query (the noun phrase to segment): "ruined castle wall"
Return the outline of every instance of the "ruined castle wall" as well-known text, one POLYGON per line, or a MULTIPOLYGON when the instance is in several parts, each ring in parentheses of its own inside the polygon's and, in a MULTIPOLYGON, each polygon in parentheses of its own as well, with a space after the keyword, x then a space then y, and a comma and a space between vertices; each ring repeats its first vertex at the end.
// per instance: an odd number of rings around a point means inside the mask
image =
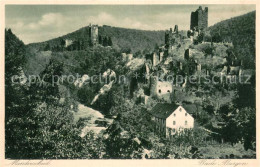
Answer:
POLYGON ((201 72, 202 68, 201 64, 197 64, 197 72, 201 72))
POLYGON ((208 27, 208 8, 205 8, 205 10, 199 10, 198 13, 198 29, 201 30, 199 29, 204 29, 208 27))
POLYGON ((157 81, 157 95, 161 96, 162 95, 168 94, 172 92, 172 83, 166 81, 162 82, 161 81, 157 81))
POLYGON ((171 27, 169 32, 168 29, 165 33, 165 41, 166 49, 170 49, 176 42, 179 42, 180 38, 179 40, 180 36, 178 34, 178 25, 175 25, 174 31, 173 32, 171 27))
POLYGON ((159 55, 158 57, 157 53, 154 52, 153 55, 153 66, 157 66, 155 65, 159 64, 159 55))
POLYGON ((159 57, 160 61, 159 59, 160 63, 162 61, 164 56, 164 52, 160 52, 159 55, 159 57))
POLYGON ((191 60, 189 59, 192 58, 192 54, 196 51, 193 49, 188 48, 188 49, 185 50, 184 58, 187 60, 191 60))
POLYGON ((156 97, 157 95, 157 78, 152 76, 150 78, 150 94, 152 97, 156 97))
POLYGON ((197 12, 192 12, 191 15, 190 25, 190 29, 193 30, 195 26, 196 28, 198 25, 198 12, 196 11, 197 12))
POLYGON ((161 99, 169 102, 171 101, 171 98, 173 90, 173 84, 169 82, 165 81, 158 81, 158 78, 156 77, 151 77, 151 83, 150 90, 151 96, 157 98, 157 99, 161 99))

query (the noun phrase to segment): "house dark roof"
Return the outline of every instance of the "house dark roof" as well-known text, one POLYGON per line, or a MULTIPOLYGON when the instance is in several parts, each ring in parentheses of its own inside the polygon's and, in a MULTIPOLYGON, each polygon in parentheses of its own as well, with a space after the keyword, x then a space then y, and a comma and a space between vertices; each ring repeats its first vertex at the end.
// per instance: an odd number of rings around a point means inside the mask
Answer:
POLYGON ((157 104, 156 104, 150 112, 152 115, 158 118, 162 118, 165 119, 173 113, 179 106, 180 105, 165 103, 159 103, 157 104))

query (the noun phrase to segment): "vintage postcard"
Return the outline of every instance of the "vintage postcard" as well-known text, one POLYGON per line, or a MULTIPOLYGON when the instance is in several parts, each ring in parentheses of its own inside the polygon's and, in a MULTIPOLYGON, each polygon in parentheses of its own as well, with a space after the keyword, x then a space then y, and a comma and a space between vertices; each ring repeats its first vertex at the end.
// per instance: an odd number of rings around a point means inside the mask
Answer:
POLYGON ((259 33, 257 29, 258 1, 233 1, 229 2, 193 1, 131 1, 125 2, 109 1, 1 1, 1 7, 1 125, 1 166, 150 166, 216 166, 239 167, 246 166, 255 167, 259 165, 259 138, 256 131, 259 126, 259 104, 257 104, 257 85, 259 85, 259 57, 259 33))

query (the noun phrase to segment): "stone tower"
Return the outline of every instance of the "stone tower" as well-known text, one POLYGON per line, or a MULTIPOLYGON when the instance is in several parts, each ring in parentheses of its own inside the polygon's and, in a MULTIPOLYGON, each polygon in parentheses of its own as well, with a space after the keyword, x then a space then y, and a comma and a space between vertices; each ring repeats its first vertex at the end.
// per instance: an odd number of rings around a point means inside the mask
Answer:
POLYGON ((90 23, 89 27, 89 31, 90 41, 93 46, 98 44, 99 43, 98 40, 98 25, 91 25, 90 23))
POLYGON ((169 32, 168 29, 165 33, 165 40, 166 48, 170 47, 168 46, 171 45, 172 29, 171 27, 169 32))
POLYGON ((175 25, 174 31, 177 35, 178 33, 178 25, 175 25))
POLYGON ((202 30, 208 27, 208 7, 205 7, 204 11, 201 6, 196 11, 191 13, 191 17, 190 28, 192 30, 196 29, 197 30, 202 30))

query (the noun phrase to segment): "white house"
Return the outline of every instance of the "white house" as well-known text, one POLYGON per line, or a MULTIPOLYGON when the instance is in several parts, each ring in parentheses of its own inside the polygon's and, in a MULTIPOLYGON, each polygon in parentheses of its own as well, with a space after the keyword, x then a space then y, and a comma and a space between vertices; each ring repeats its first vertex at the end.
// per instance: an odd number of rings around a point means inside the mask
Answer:
POLYGON ((156 131, 160 133, 162 135, 168 137, 175 134, 177 132, 179 132, 185 129, 190 129, 194 127, 194 119, 182 106, 174 104, 162 103, 158 103, 151 111, 151 113, 153 117, 153 119, 156 123, 156 131))

